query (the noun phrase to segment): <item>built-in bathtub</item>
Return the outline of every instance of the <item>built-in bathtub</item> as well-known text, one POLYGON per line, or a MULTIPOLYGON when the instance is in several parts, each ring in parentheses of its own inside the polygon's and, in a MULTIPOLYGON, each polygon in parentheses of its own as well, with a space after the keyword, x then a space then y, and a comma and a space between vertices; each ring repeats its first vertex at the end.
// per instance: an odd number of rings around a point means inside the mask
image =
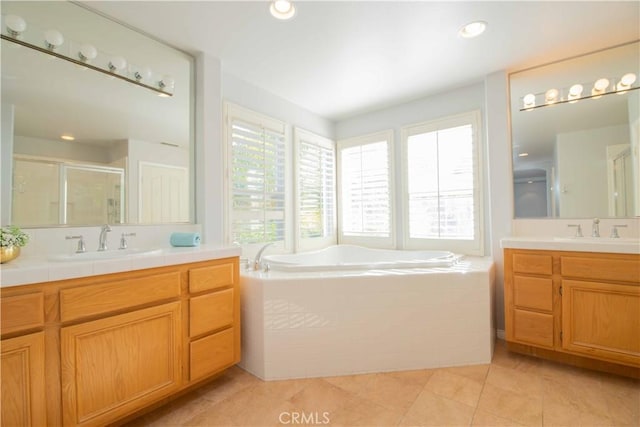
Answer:
MULTIPOLYGON (((243 331, 241 366, 264 380, 406 370, 490 363, 495 333, 493 323, 494 264, 490 258, 469 257, 457 258, 446 252, 430 253, 431 265, 418 267, 405 261, 416 260, 417 251, 392 251, 386 255, 404 260, 392 268, 390 260, 372 264, 372 253, 365 249, 351 246, 345 249, 355 260, 359 257, 366 261, 357 269, 354 262, 328 262, 333 258, 326 252, 263 257, 264 262, 270 263, 270 271, 241 271, 243 331), (312 255, 318 263, 314 269, 299 263, 305 259, 310 262, 312 255), (299 271, 292 271, 297 264, 299 271)), ((346 248, 331 248, 335 253, 346 248)))

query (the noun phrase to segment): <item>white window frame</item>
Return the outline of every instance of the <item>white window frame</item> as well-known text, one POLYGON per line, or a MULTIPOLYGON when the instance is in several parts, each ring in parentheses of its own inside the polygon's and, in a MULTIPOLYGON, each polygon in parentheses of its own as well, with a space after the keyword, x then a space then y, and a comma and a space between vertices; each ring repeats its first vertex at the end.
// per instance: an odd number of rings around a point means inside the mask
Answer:
POLYGON ((395 195, 394 151, 394 133, 392 129, 382 131, 337 141, 337 185, 336 192, 338 199, 338 240, 339 244, 351 244, 379 248, 386 248, 391 249, 395 248, 395 238, 396 234, 395 229, 395 195), (389 191, 389 235, 385 237, 361 236, 345 236, 342 227, 342 217, 344 206, 340 196, 342 192, 342 178, 341 174, 342 162, 342 150, 347 148, 366 145, 379 142, 386 141, 387 145, 389 173, 388 179, 389 191))
POLYGON ((294 204, 296 208, 294 209, 295 223, 296 252, 301 251, 317 250, 337 243, 337 171, 336 144, 333 140, 321 136, 301 128, 295 127, 293 132, 294 138, 294 174, 295 200, 294 204), (301 182, 299 157, 300 153, 300 144, 305 143, 316 145, 331 150, 333 154, 333 189, 332 200, 334 209, 331 214, 331 218, 333 226, 328 235, 323 237, 307 238, 302 238, 300 230, 301 225, 299 216, 301 200, 299 183, 301 182))
POLYGON ((484 255, 483 179, 483 169, 481 115, 479 109, 468 112, 401 127, 402 166, 404 171, 402 188, 403 218, 404 229, 403 234, 404 249, 416 249, 449 250, 458 253, 480 256, 484 255), (409 221, 409 211, 408 140, 410 136, 466 125, 472 125, 473 174, 474 186, 473 198, 474 202, 474 240, 410 238, 409 221))
MULTIPOLYGON (((291 128, 281 121, 226 101, 223 106, 224 112, 224 149, 225 169, 224 196, 226 201, 224 239, 229 244, 234 244, 231 238, 231 228, 233 216, 231 164, 232 166, 232 124, 234 120, 241 120, 277 132, 284 133, 285 151, 285 199, 284 242, 278 242, 269 252, 291 252, 293 244, 292 227, 293 219, 292 200, 291 141, 291 128)), ((243 245, 243 256, 251 257, 264 246, 267 242, 248 244, 243 245)))

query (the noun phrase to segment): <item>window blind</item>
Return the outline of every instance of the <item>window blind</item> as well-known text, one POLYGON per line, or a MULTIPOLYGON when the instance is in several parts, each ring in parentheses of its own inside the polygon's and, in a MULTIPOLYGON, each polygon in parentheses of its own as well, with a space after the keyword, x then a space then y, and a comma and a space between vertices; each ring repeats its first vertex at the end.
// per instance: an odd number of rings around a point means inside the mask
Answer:
POLYGON ((285 137, 283 132, 273 130, 244 120, 233 118, 231 122, 231 174, 232 188, 231 237, 234 242, 245 244, 284 240, 285 236, 285 137))
POLYGON ((383 141, 376 142, 342 148, 340 152, 340 157, 342 220, 342 235, 349 236, 390 237, 390 195, 388 142, 383 141))
POLYGON ((335 204, 335 153, 333 147, 328 147, 312 142, 301 139, 298 144, 298 157, 297 161, 298 175, 298 217, 300 238, 307 238, 328 237, 332 235, 335 228, 334 220, 335 204))

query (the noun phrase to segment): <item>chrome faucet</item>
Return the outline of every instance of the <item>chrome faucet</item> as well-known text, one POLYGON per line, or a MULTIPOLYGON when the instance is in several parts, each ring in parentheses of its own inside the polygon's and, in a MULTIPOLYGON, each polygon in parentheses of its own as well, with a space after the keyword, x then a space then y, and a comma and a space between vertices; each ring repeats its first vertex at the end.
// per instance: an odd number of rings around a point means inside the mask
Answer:
POLYGON ((270 242, 266 244, 258 251, 258 252, 255 257, 253 267, 254 271, 258 271, 261 267, 261 262, 262 254, 266 249, 267 248, 275 243, 276 242, 270 242))
POLYGON ((600 237, 599 229, 599 225, 600 221, 598 218, 594 218, 593 220, 592 229, 592 237, 600 237))
POLYGON ((99 238, 99 242, 98 251, 106 251, 107 249, 107 232, 111 232, 111 227, 107 224, 103 224, 105 225, 102 225, 100 234, 99 238))

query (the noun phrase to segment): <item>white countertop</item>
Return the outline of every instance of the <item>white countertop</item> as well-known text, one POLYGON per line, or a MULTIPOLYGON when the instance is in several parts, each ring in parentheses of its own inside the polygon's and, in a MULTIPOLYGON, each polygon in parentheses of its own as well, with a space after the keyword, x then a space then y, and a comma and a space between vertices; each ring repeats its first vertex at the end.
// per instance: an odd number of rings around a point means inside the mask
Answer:
POLYGON ((501 247, 503 248, 548 250, 611 253, 619 253, 640 254, 640 240, 629 238, 615 238, 602 237, 598 238, 586 237, 508 237, 501 239, 501 247))
POLYGON ((45 257, 34 257, 22 256, 8 263, 2 264, 0 268, 0 286, 5 287, 53 281, 128 271, 216 259, 238 256, 242 253, 239 247, 228 247, 213 245, 202 245, 197 247, 176 247, 162 248, 159 253, 129 255, 124 257, 105 260, 79 261, 52 261, 45 257))

